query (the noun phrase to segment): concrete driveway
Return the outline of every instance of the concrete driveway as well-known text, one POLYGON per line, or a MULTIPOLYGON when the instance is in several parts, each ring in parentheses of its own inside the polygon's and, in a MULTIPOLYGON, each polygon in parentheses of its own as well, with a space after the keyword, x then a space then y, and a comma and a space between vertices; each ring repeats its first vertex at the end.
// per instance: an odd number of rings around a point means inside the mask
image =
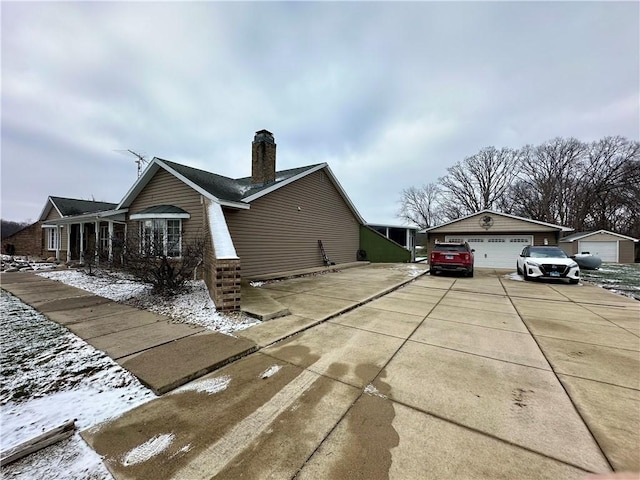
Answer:
POLYGON ((593 286, 520 282, 502 272, 477 270, 475 278, 421 276, 405 286, 354 309, 342 308, 366 290, 377 291, 379 277, 408 274, 394 266, 370 266, 337 273, 265 284, 261 288, 289 308, 292 315, 270 321, 243 334, 263 347, 255 353, 82 434, 117 478, 301 478, 362 479, 391 478, 518 478, 581 479, 591 472, 640 471, 640 303, 593 286), (268 330, 289 333, 297 328, 300 332, 274 344, 268 330))

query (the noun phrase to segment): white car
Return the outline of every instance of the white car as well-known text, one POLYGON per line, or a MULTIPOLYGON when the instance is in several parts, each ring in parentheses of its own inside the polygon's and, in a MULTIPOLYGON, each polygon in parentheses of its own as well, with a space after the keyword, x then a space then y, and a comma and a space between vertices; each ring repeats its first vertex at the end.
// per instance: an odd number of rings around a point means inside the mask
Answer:
POLYGON ((523 276, 526 281, 530 280, 534 278, 557 279, 568 279, 571 284, 578 284, 580 277, 580 269, 577 263, 573 259, 569 258, 563 250, 558 247, 552 246, 527 246, 523 250, 517 260, 517 273, 523 276))

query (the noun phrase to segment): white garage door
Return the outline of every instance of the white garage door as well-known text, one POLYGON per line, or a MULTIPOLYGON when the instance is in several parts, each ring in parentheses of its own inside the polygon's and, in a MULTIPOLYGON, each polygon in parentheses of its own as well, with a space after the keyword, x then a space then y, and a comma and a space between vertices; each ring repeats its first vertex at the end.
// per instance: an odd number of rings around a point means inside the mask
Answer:
POLYGON ((533 236, 525 235, 488 235, 466 236, 452 236, 445 237, 446 241, 456 242, 461 241, 466 241, 475 251, 474 256, 474 263, 476 267, 485 268, 494 268, 515 269, 516 265, 517 257, 521 252, 524 247, 533 243, 533 236))
POLYGON ((604 262, 618 262, 618 241, 579 241, 578 253, 586 252, 599 257, 604 262))

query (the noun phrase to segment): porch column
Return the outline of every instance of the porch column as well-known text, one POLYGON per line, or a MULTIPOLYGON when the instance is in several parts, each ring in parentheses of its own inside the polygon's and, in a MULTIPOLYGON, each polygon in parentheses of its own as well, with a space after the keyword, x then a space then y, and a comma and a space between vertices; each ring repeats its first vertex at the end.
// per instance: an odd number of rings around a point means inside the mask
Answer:
POLYGON ((68 223, 67 228, 67 262, 71 262, 71 229, 72 225, 68 223))
POLYGON ((56 260, 58 261, 60 260, 61 242, 61 233, 62 233, 60 225, 56 225, 56 235, 57 239, 56 250, 56 260))
POLYGON ((94 223, 95 227, 94 226, 95 233, 94 258, 95 264, 99 264, 99 254, 100 240, 99 236, 100 230, 100 223, 97 219, 94 223))
POLYGON ((80 236, 79 257, 80 263, 84 263, 84 222, 80 222, 80 236))
POLYGON ((113 221, 108 221, 108 237, 109 235, 108 242, 108 259, 110 263, 113 262, 113 243, 114 225, 113 221))

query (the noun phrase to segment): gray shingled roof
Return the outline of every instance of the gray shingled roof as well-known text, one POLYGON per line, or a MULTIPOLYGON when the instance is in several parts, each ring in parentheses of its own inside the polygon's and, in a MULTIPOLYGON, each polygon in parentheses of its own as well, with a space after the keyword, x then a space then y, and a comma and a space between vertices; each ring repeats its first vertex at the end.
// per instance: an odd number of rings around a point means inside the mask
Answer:
POLYGON ((573 241, 574 239, 594 233, 594 231, 586 231, 582 232, 575 232, 570 235, 561 238, 560 241, 562 242, 573 241))
POLYGON ((166 213, 175 214, 187 214, 188 212, 179 207, 171 205, 159 205, 155 206, 152 206, 145 209, 136 214, 168 214, 166 213))
POLYGON ((50 198, 62 216, 67 216, 78 215, 103 211, 112 210, 116 208, 118 204, 106 202, 101 202, 86 200, 73 199, 61 197, 52 197, 50 198))
POLYGON ((278 183, 318 166, 318 164, 280 171, 276 172, 276 182, 274 183, 262 186, 254 186, 251 182, 251 177, 246 177, 235 179, 219 175, 159 158, 157 159, 161 161, 181 175, 219 199, 236 202, 255 194, 278 183))

